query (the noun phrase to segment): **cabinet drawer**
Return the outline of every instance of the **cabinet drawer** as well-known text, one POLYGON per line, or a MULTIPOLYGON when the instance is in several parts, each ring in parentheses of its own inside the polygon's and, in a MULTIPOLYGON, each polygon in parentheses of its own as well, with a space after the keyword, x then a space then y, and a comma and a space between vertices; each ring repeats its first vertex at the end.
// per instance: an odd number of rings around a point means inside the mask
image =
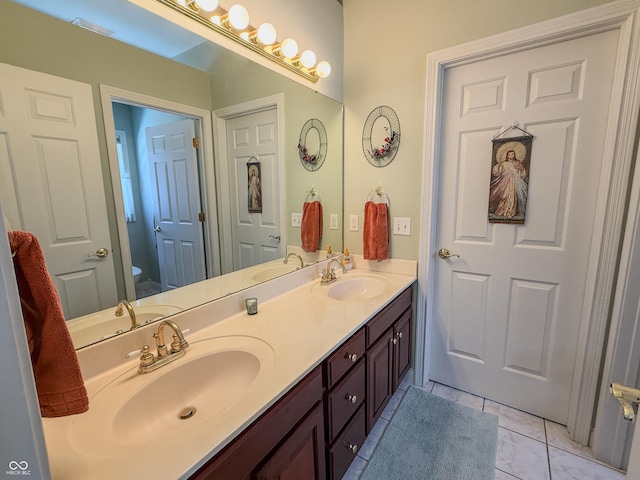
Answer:
POLYGON ((327 420, 329 441, 331 442, 347 422, 348 420, 363 402, 365 395, 365 364, 364 360, 360 360, 357 365, 327 396, 327 420))
POLYGON ((335 351, 328 359, 326 363, 327 388, 332 388, 342 377, 357 361, 363 357, 365 349, 365 336, 364 329, 361 329, 335 351))
POLYGON ((400 316, 405 310, 411 306, 412 294, 412 288, 409 287, 397 297, 378 314, 367 323, 366 329, 367 333, 366 338, 366 347, 373 345, 376 341, 400 316))
POLYGON ((340 436, 329 449, 329 471, 331 480, 340 480, 357 454, 358 450, 362 447, 366 437, 365 430, 365 409, 362 405, 356 414, 340 436))

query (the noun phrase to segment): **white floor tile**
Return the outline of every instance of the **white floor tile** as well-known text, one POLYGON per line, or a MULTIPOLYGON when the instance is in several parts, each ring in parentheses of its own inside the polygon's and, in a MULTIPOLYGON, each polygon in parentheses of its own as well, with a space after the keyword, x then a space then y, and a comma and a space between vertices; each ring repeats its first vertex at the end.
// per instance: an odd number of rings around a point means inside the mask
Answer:
POLYGON ((496 469, 495 472, 495 480, 521 480, 516 477, 500 470, 496 469))
POLYGON ((383 418, 387 420, 391 420, 400 403, 404 397, 406 391, 398 389, 391 398, 389 402, 381 414, 381 418, 383 418))
POLYGON ((506 428, 533 438, 542 442, 546 442, 544 419, 535 416, 489 400, 485 400, 484 411, 490 413, 497 415, 499 419, 499 425, 506 428))
POLYGON ((546 420, 545 419, 545 424, 547 435, 547 440, 550 445, 554 446, 573 454, 589 459, 594 459, 594 456, 591 450, 588 446, 584 446, 571 440, 568 432, 565 426, 546 420))
POLYGON ((436 383, 431 392, 433 394, 466 406, 482 411, 484 402, 483 398, 440 384, 436 383))
POLYGON ((546 444, 507 429, 500 427, 499 429, 498 448, 496 462, 496 468, 524 480, 550 480, 549 475, 549 467, 546 444))
POLYGON ((572 454, 560 449, 550 446, 549 450, 551 473, 553 480, 623 480, 626 478, 624 474, 600 464, 572 454))
POLYGON ((373 452, 384 432, 389 423, 388 419, 380 418, 378 420, 367 437, 362 447, 358 453, 358 455, 366 460, 370 459, 373 452))
POLYGON ((356 456, 349 468, 342 478, 342 480, 358 480, 362 474, 368 462, 364 459, 358 456, 356 456))

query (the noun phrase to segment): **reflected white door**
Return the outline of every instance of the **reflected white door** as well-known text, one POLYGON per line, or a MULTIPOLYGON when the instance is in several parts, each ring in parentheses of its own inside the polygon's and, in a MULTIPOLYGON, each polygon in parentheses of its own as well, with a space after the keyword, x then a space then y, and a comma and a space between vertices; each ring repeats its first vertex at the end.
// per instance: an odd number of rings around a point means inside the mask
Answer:
POLYGON ((227 143, 229 179, 230 183, 233 257, 233 266, 234 270, 248 267, 282 257, 282 249, 280 239, 280 199, 277 115, 277 110, 273 108, 267 110, 240 116, 227 120, 227 143), (261 212, 256 212, 255 196, 252 191, 256 182, 255 177, 251 175, 247 163, 255 163, 256 159, 259 163, 260 201, 259 208, 261 212))
POLYGON ((438 201, 437 246, 461 256, 438 260, 435 265, 437 278, 431 350, 431 379, 564 424, 566 425, 586 280, 598 189, 603 187, 599 181, 618 34, 613 31, 453 68, 445 72, 440 192, 438 201), (515 121, 534 136, 530 169, 526 223, 522 225, 488 223, 488 201, 493 137, 515 121))
POLYGON ((66 318, 72 318, 114 306, 117 302, 113 255, 99 256, 95 254, 102 247, 111 253, 111 247, 91 86, 86 84, 0 63, 0 201, 12 228, 26 230, 36 235, 43 249, 48 268, 59 294, 66 318))
POLYGON ((203 232, 199 217, 201 210, 198 178, 197 173, 197 156, 193 141, 195 129, 193 120, 184 120, 146 128, 147 146, 154 194, 156 243, 157 247, 162 291, 170 290, 206 279, 203 244, 203 232))

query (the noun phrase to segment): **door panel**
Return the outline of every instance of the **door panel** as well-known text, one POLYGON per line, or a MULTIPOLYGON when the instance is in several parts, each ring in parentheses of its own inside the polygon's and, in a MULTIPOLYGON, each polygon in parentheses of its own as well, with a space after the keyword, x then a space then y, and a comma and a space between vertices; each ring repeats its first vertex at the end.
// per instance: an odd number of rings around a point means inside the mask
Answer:
POLYGON ((146 128, 147 141, 156 209, 155 227, 162 291, 170 290, 206 279, 202 233, 202 228, 199 220, 200 206, 200 195, 197 168, 196 150, 192 145, 192 140, 195 136, 194 121, 189 119, 146 128))
POLYGON ((264 262, 281 258, 283 254, 280 239, 279 167, 278 148, 277 112, 274 108, 258 112, 240 116, 227 120, 227 147, 230 177, 231 213, 233 256, 233 270, 249 267, 264 262), (263 210, 259 213, 249 211, 248 177, 247 162, 258 160, 260 165, 261 204, 263 210))
POLYGON ((94 312, 117 304, 117 298, 113 256, 100 257, 93 255, 98 248, 111 249, 101 165, 98 147, 92 93, 89 85, 0 63, 0 167, 1 179, 0 202, 12 228, 26 230, 36 235, 43 249, 48 268, 60 297, 66 319, 94 312))
POLYGON ((562 423, 566 422, 580 324, 594 218, 604 144, 606 119, 610 96, 618 34, 612 31, 449 69, 445 74, 440 192, 438 201, 437 244, 461 256, 436 262, 436 295, 432 349, 432 379, 562 423), (516 120, 533 138, 526 219, 525 225, 488 223, 489 180, 491 175, 491 140, 516 120))

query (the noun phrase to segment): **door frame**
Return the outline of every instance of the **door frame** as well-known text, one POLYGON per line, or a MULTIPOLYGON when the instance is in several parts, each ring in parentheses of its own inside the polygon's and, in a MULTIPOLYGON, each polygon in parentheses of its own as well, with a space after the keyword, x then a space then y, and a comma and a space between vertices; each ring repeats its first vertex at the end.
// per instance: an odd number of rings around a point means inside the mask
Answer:
MULTIPOLYGON (((235 117, 255 113, 273 108, 276 108, 276 117, 278 132, 277 148, 278 156, 278 179, 281 192, 285 185, 284 138, 284 94, 273 95, 218 109, 212 112, 212 116, 214 129, 213 134, 215 153, 215 167, 218 174, 219 182, 216 186, 219 202, 221 269, 223 273, 233 272, 233 243, 231 235, 232 226, 229 182, 221 180, 230 178, 227 157, 228 153, 227 142, 227 121, 235 117)), ((286 245, 285 212, 285 195, 281 194, 279 198, 279 218, 281 234, 280 248, 286 245)))
POLYGON ((423 162, 421 229, 418 278, 419 282, 417 311, 418 321, 416 331, 416 383, 427 384, 430 371, 429 349, 434 310, 431 300, 435 292, 436 231, 439 185, 439 163, 444 73, 447 69, 610 30, 619 30, 620 37, 606 137, 592 244, 589 263, 578 343, 578 350, 569 407, 568 429, 574 441, 588 445, 598 390, 598 378, 602 360, 616 275, 620 241, 624 222, 640 100, 640 0, 621 0, 429 54, 427 58, 425 102, 425 138, 423 162))
POLYGON ((124 207, 121 193, 115 133, 115 122, 112 106, 113 101, 137 107, 160 110, 192 118, 196 123, 196 132, 200 135, 201 141, 198 156, 199 186, 201 194, 201 204, 207 215, 204 231, 204 242, 206 269, 212 277, 220 274, 220 255, 216 254, 219 250, 217 211, 217 196, 208 191, 207 186, 217 184, 213 164, 213 143, 210 111, 119 88, 100 84, 100 93, 107 145, 107 152, 109 160, 118 231, 118 238, 120 245, 126 295, 127 299, 135 299, 135 285, 132 275, 127 275, 131 270, 132 264, 128 233, 124 211, 124 207))

